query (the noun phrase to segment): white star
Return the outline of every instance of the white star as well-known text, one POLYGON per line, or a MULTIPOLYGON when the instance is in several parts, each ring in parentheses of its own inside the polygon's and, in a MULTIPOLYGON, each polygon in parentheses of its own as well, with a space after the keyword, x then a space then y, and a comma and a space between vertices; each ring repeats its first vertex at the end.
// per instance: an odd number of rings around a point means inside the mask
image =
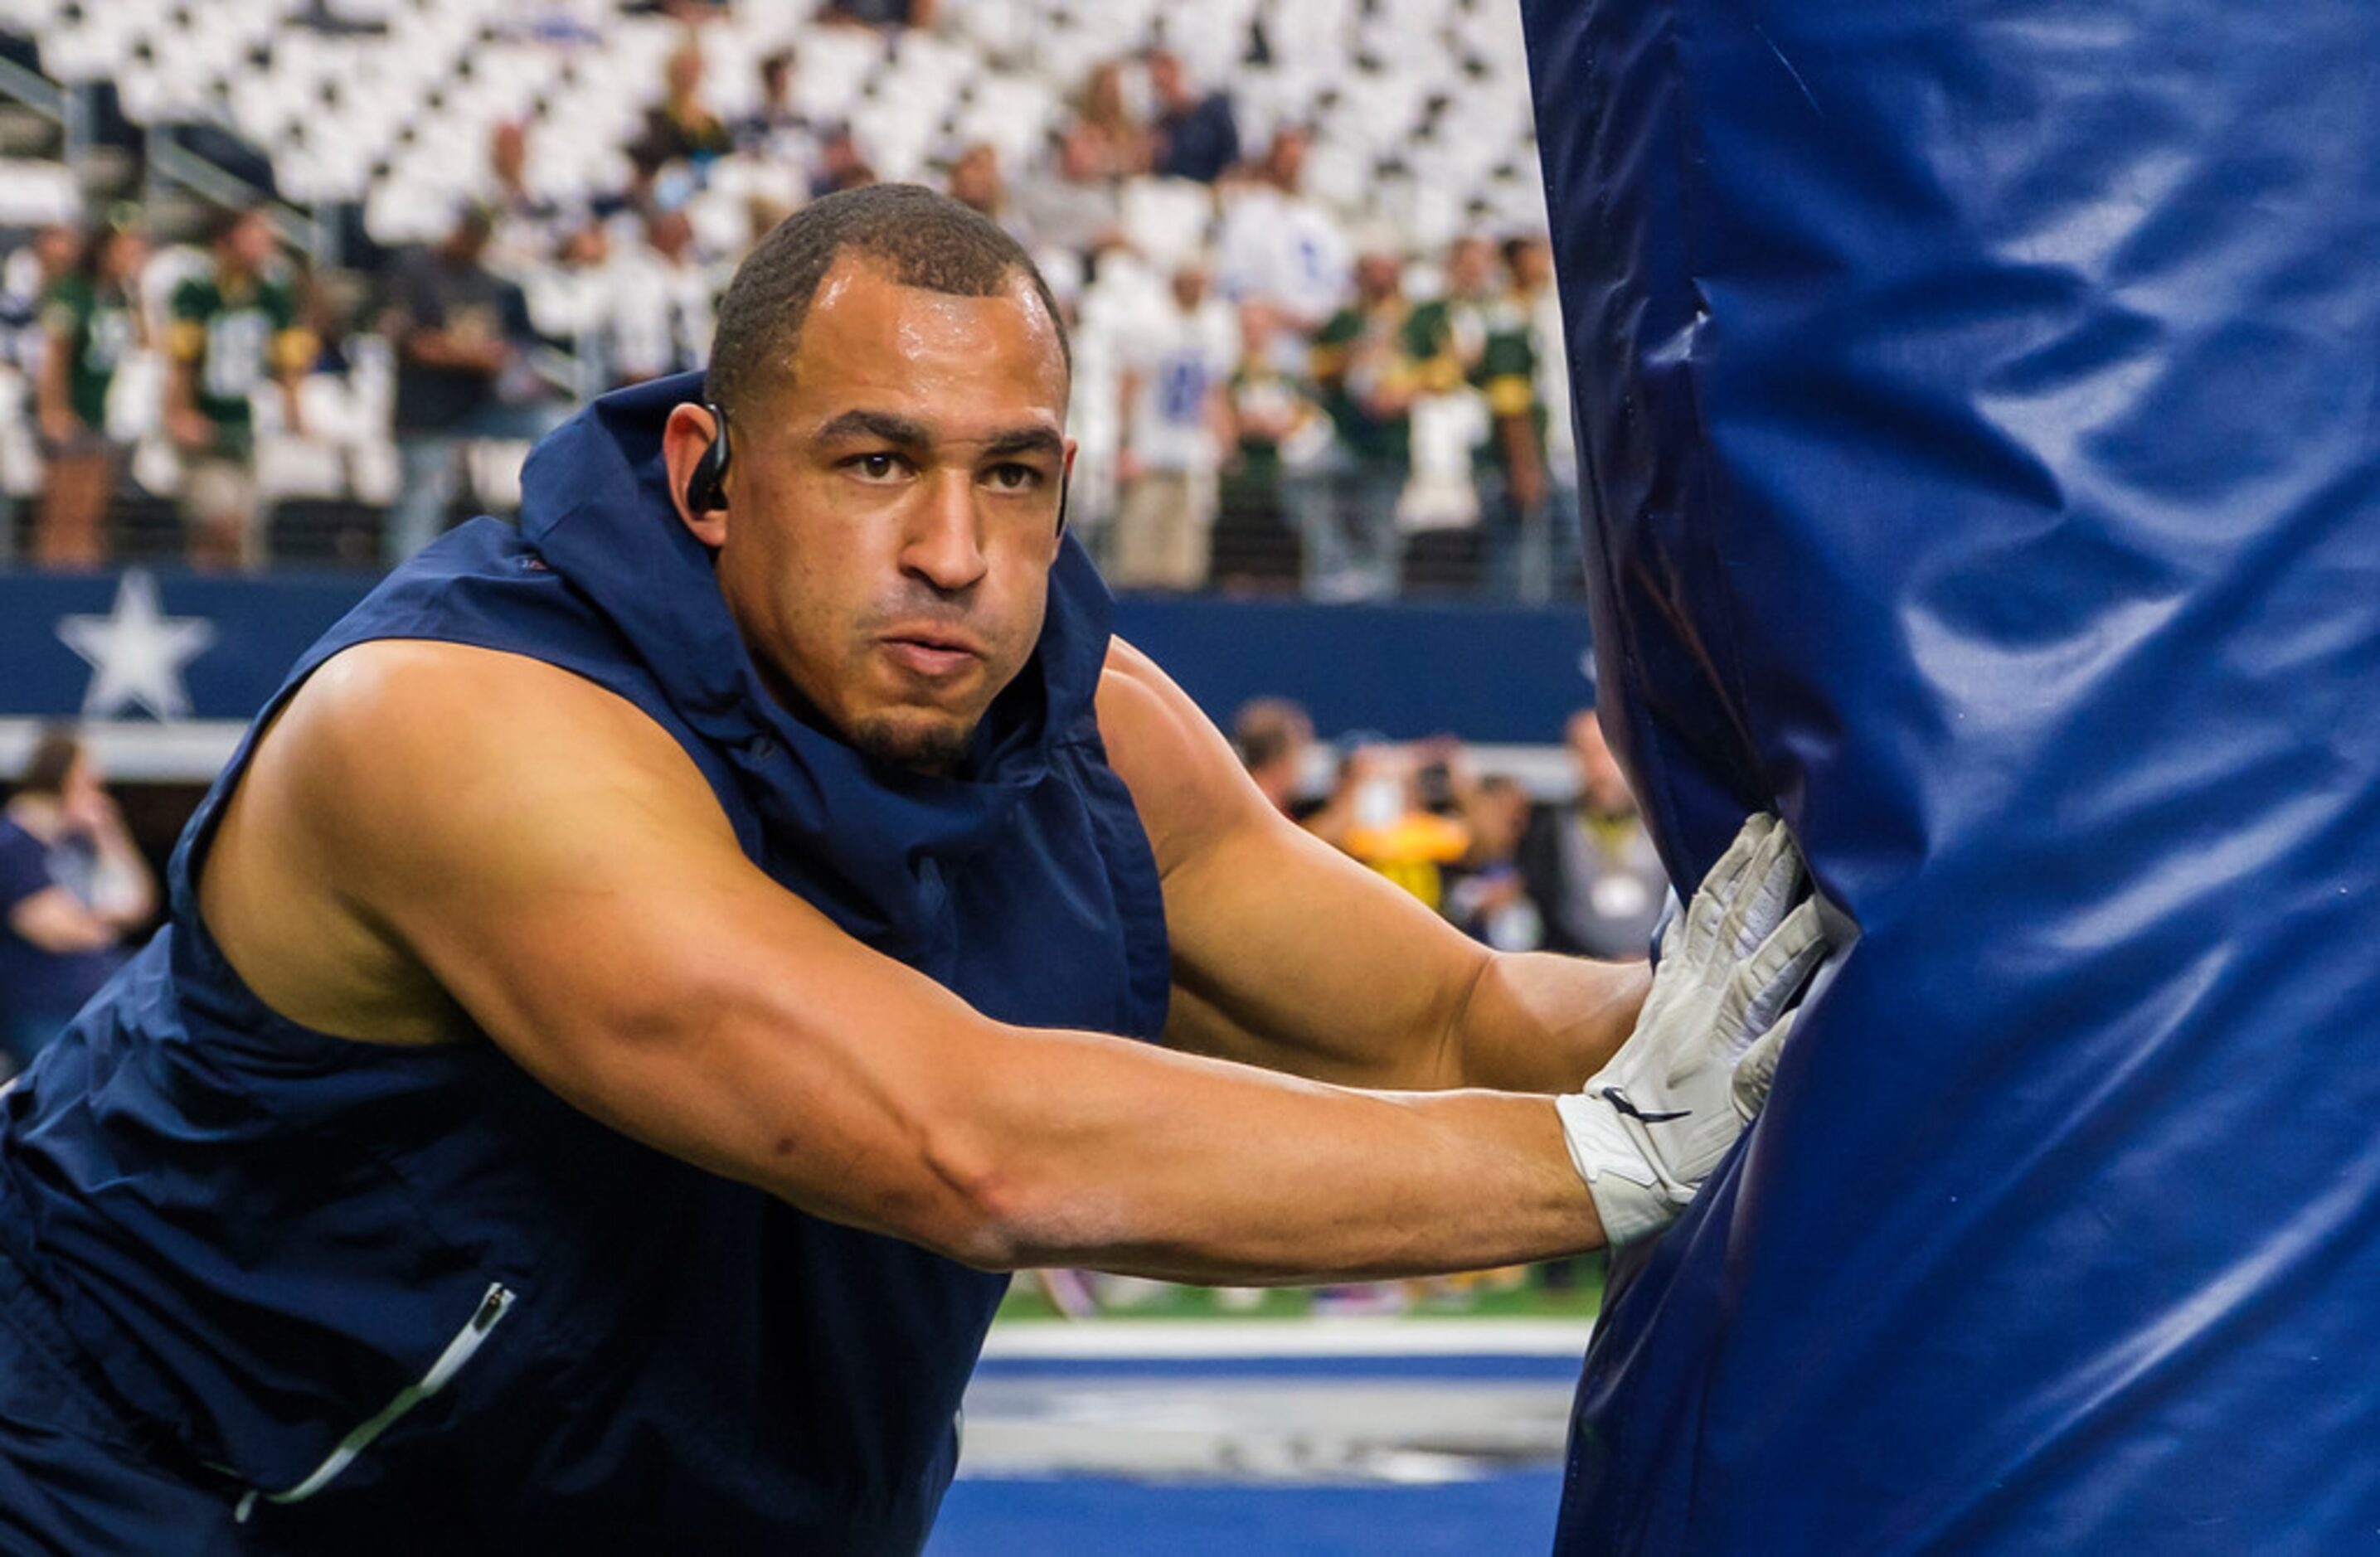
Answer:
POLYGON ((164 722, 185 717, 191 707, 182 679, 184 668, 215 640, 215 629, 208 619, 166 617, 162 613, 155 581, 144 570, 131 569, 123 573, 108 616, 74 615, 62 618, 56 629, 59 639, 94 668, 81 706, 84 718, 104 718, 131 704, 164 722))

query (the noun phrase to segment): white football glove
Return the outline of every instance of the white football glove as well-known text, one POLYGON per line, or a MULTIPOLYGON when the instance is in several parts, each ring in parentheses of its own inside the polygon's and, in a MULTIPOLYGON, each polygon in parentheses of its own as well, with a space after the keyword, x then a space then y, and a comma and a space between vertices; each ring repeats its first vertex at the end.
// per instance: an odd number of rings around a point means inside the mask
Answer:
POLYGON ((1764 1103, 1792 1015, 1785 1009, 1829 948, 1799 852, 1779 819, 1763 813, 1750 818, 1683 911, 1670 914, 1654 982, 1633 1034, 1581 1092, 1557 1099, 1572 1160, 1587 1183, 1610 1245, 1617 1246, 1658 1233, 1675 1218, 1764 1103))

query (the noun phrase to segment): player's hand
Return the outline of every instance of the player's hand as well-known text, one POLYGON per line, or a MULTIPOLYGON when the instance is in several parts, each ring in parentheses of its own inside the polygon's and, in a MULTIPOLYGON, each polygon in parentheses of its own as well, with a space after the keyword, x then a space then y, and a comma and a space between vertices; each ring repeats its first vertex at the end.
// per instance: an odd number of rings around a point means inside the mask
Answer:
POLYGON ((1765 814, 1751 817, 1682 913, 1670 916, 1651 992, 1631 1037, 1581 1092, 1557 1100, 1573 1161, 1587 1181, 1609 1243, 1616 1246, 1657 1233, 1680 1213, 1764 1102, 1792 1015, 1786 1008, 1829 948, 1799 852, 1780 821, 1765 814))

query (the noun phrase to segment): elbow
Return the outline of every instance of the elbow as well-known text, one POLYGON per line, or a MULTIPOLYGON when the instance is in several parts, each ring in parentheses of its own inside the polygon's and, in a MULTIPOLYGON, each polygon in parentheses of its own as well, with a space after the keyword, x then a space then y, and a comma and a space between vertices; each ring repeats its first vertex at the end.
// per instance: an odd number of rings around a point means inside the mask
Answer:
POLYGON ((919 1241, 942 1255, 980 1270, 1006 1272, 1058 1262, 1079 1251, 1080 1237, 1069 1236, 1068 1197, 1062 1193, 1038 1153, 991 1141, 979 1128, 963 1126, 929 1132, 921 1153, 931 1207, 919 1241))

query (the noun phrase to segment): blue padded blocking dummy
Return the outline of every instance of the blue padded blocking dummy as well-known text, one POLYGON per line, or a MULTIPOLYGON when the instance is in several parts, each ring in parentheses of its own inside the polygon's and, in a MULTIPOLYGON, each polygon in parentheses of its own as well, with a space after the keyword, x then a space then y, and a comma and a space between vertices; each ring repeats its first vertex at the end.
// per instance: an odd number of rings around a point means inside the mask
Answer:
POLYGON ((1802 1022, 1766 1115, 1687 1217, 1624 1273, 1586 1362, 1562 1516, 1563 1553, 2325 1553, 2380 1550, 2380 14, 2367 1, 1906 4, 1900 0, 1525 0, 1588 500, 1585 537, 1603 702, 1675 875, 1694 880, 1751 807, 1779 808, 1861 939, 1802 1022))

